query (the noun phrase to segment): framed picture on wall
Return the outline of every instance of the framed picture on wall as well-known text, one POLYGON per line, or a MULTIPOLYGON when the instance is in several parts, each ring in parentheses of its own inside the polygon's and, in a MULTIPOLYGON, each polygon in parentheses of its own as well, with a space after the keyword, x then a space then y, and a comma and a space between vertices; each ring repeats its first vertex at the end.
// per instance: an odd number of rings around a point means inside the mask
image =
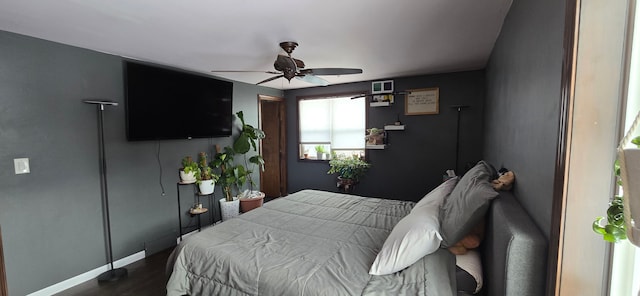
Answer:
POLYGON ((414 115, 439 114, 439 88, 435 88, 428 88, 408 90, 405 96, 405 115, 414 115))
POLYGON ((394 87, 393 86, 393 80, 387 80, 385 81, 376 81, 372 82, 372 87, 371 94, 389 93, 393 92, 394 87))

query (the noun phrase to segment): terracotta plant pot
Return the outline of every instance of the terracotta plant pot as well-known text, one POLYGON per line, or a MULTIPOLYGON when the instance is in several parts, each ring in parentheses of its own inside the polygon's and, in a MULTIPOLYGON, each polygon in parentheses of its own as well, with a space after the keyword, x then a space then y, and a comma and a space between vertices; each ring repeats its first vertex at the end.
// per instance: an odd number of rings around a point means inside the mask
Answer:
POLYGON ((262 206, 264 200, 265 194, 261 192, 260 191, 260 195, 258 197, 250 198, 241 198, 240 201, 240 208, 243 213, 245 213, 262 206))
POLYGON ((337 187, 341 189, 343 192, 347 193, 351 192, 353 188, 358 182, 353 180, 354 179, 347 179, 340 177, 338 177, 337 187))

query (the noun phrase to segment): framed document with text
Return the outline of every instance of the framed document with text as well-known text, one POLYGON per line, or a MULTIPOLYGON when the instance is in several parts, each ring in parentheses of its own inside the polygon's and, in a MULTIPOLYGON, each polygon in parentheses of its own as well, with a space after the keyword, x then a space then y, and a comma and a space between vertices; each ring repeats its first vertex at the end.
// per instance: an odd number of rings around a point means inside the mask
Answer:
POLYGON ((407 90, 407 94, 405 96, 405 115, 414 115, 437 114, 439 113, 439 88, 430 88, 407 90))

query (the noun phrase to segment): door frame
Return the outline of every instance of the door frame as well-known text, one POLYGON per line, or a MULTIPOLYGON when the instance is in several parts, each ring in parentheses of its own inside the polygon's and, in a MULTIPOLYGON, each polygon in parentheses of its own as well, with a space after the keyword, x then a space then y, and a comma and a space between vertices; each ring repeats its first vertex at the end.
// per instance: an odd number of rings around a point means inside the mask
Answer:
POLYGON ((0 227, 0 296, 8 296, 8 289, 6 279, 6 273, 4 260, 2 239, 1 226, 0 227))
MULTIPOLYGON (((279 184, 281 196, 285 196, 288 194, 287 187, 288 189, 287 176, 287 151, 286 146, 287 142, 286 137, 287 132, 286 127, 286 104, 284 98, 268 95, 258 94, 257 98, 258 102, 258 114, 259 128, 262 129, 262 122, 263 118, 262 111, 262 102, 274 102, 278 103, 279 111, 281 115, 279 119, 280 133, 279 151, 280 161, 280 184, 279 184)), ((260 175, 260 184, 263 185, 263 173, 261 170, 260 175)), ((262 145, 260 145, 260 153, 262 156, 262 145)))

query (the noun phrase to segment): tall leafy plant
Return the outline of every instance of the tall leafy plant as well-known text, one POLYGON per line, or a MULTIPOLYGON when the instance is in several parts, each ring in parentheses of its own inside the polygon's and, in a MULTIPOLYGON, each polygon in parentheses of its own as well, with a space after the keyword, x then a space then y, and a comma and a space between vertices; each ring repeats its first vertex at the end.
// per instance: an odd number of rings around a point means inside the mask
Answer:
POLYGON ((253 169, 248 169, 251 167, 260 169, 264 172, 264 160, 261 155, 257 154, 250 157, 246 157, 250 150, 257 152, 258 141, 265 138, 265 133, 261 130, 252 126, 253 125, 246 124, 242 111, 235 113, 241 122, 241 127, 239 135, 234 142, 233 149, 236 154, 242 155, 244 163, 244 168, 246 172, 246 177, 242 186, 247 182, 249 186, 249 190, 253 191, 253 187, 255 183, 252 178, 253 169))
POLYGON ((247 124, 244 119, 243 112, 240 111, 235 114, 241 121, 240 131, 232 146, 225 147, 223 151, 218 152, 212 162, 212 166, 220 169, 220 177, 218 182, 223 189, 224 194, 227 201, 233 201, 234 191, 239 192, 241 188, 247 184, 252 191, 255 184, 252 178, 253 169, 249 169, 250 166, 264 169, 264 160, 259 154, 249 157, 246 155, 252 150, 257 152, 257 142, 266 136, 263 131, 247 124), (242 165, 235 162, 236 156, 242 156, 242 165))

